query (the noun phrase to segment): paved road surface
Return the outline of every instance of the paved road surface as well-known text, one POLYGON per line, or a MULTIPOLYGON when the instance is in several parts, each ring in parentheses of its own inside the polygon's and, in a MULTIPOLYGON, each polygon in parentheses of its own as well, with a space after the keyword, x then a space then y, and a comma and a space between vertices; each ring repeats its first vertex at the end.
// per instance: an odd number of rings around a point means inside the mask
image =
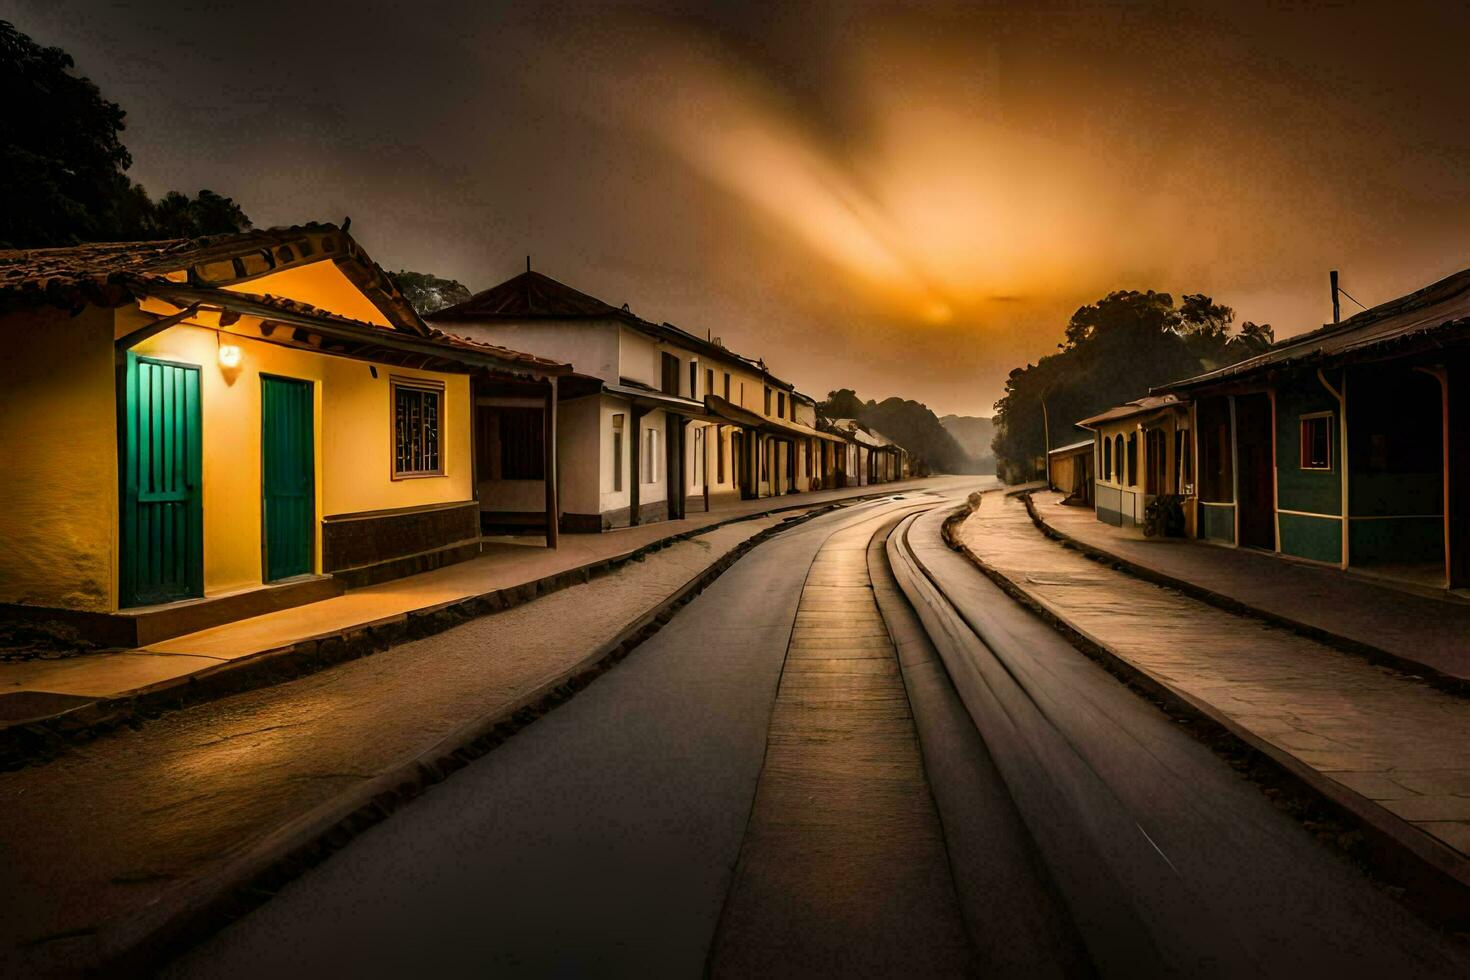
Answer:
POLYGON ((204 976, 382 975, 443 972, 507 975, 697 976, 702 973, 739 851, 762 765, 777 686, 807 572, 817 552, 835 530, 906 506, 863 504, 785 532, 737 563, 658 634, 586 690, 378 827, 174 966, 177 974, 204 976))

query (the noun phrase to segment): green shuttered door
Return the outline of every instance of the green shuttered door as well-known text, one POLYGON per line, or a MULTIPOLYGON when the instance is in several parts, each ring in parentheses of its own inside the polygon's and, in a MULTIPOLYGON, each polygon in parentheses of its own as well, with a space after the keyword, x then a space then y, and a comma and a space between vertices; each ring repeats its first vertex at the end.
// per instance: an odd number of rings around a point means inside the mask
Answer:
POLYGON ((262 376, 262 447, 265 562, 265 580, 273 581, 312 572, 313 563, 314 509, 313 392, 310 382, 262 376))
POLYGON ((198 367, 158 361, 129 354, 125 370, 124 493, 121 520, 120 605, 137 606, 203 596, 203 560, 201 483, 200 373, 198 367))

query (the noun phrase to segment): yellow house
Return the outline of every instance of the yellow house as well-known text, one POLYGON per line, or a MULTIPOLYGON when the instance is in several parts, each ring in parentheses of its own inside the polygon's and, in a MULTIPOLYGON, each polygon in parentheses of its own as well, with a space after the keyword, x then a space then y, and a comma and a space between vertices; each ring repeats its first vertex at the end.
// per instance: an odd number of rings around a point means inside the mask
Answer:
POLYGON ((1179 497, 1187 535, 1192 534, 1197 519, 1192 422, 1188 404, 1171 395, 1150 396, 1120 405, 1076 424, 1094 432, 1093 468, 1096 516, 1099 521, 1121 527, 1144 526, 1149 504, 1159 497, 1179 497))
MULTIPOLYGON (((501 397, 554 406, 555 381, 567 365, 449 336, 427 327, 380 269, 345 231, 327 223, 204 239, 0 252, 0 330, 8 345, 0 364, 0 454, 9 464, 0 511, 0 614, 70 620, 109 642, 129 645, 335 594, 343 589, 472 557, 480 550, 472 399, 501 397)), ((554 439, 543 440, 547 482, 554 489, 554 439)))

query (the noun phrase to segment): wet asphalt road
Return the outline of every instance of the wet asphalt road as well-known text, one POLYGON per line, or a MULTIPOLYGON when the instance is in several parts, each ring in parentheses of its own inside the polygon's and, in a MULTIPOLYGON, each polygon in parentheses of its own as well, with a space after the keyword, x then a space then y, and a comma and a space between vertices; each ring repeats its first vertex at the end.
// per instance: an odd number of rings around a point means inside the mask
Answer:
MULTIPOLYGON (((708 969, 763 771, 782 668, 806 577, 819 551, 836 534, 865 522, 877 534, 915 506, 909 501, 858 505, 779 535, 740 561, 616 670, 351 845, 268 903, 172 965, 174 976, 467 974, 509 976, 699 976, 708 969)), ((938 510, 901 528, 944 591, 914 589, 915 567, 900 551, 885 549, 919 616, 894 630, 943 831, 975 973, 1006 976, 1464 976, 1464 953, 1386 897, 1198 743, 1027 614, 936 540, 938 510)), ((886 615, 899 594, 891 579, 873 575, 886 615)))

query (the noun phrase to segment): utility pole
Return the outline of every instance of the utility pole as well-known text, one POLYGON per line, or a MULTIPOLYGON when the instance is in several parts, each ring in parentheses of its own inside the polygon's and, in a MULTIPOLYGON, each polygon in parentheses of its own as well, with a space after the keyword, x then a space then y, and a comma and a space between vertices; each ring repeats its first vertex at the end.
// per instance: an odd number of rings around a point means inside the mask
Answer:
POLYGON ((1329 272, 1332 298, 1332 321, 1335 325, 1340 322, 1339 277, 1339 271, 1334 269, 1329 272))
POLYGON ((1048 488, 1050 487, 1050 455, 1049 420, 1045 397, 1046 392, 1042 391, 1040 399, 1043 417, 1044 439, 1044 468, 1045 478, 1048 488))

